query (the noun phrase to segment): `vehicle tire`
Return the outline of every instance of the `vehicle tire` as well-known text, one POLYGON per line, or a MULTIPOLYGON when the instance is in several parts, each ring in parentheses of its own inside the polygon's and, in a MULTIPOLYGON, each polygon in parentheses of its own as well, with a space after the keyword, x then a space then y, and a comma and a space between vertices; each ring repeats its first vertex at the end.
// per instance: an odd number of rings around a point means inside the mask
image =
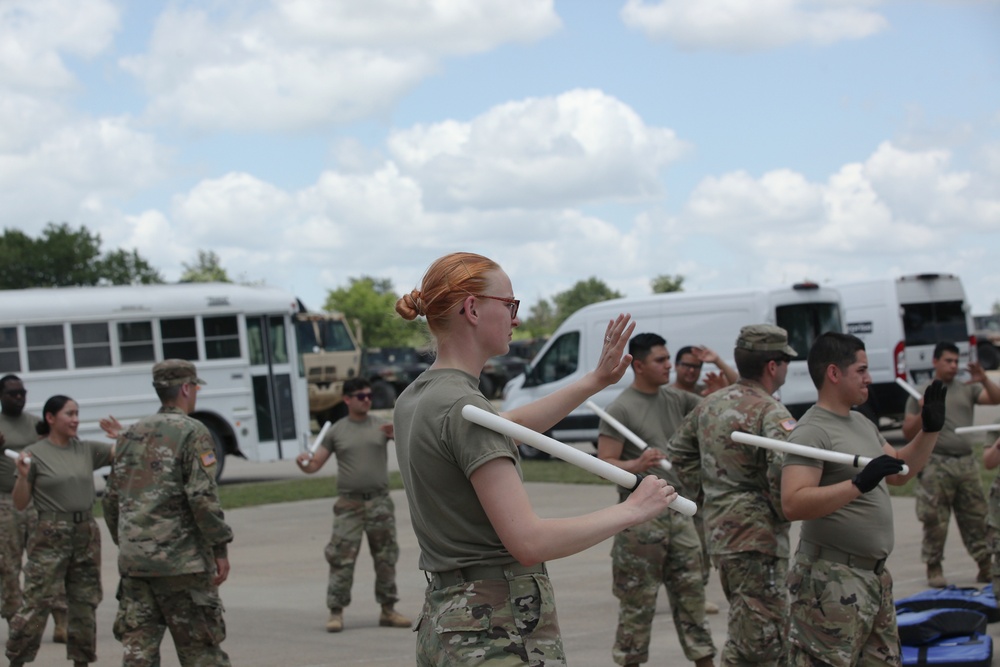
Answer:
POLYGON ((488 399, 494 399, 496 389, 493 380, 487 375, 481 373, 479 380, 479 388, 482 394, 488 399))
POLYGON ((383 381, 377 381, 371 386, 372 394, 372 409, 389 409, 394 407, 397 394, 395 389, 390 383, 383 381))
POLYGON ((985 341, 977 344, 978 361, 984 370, 997 370, 1000 366, 1000 350, 990 342, 985 341))
POLYGON ((523 444, 518 444, 518 450, 522 459, 529 460, 547 460, 551 458, 551 455, 546 452, 537 449, 529 445, 523 444))

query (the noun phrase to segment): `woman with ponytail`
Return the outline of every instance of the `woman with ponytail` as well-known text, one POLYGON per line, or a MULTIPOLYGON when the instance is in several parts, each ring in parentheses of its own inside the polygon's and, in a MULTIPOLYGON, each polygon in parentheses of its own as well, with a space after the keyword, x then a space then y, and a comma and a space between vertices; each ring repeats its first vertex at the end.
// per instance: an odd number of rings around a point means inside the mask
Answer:
MULTIPOLYGON (((398 300, 395 311, 407 321, 424 316, 437 347, 437 361, 400 395, 393 413, 397 454, 420 551, 419 565, 429 580, 423 609, 417 623, 417 664, 427 666, 504 664, 563 665, 565 658, 546 561, 580 552, 626 528, 658 516, 677 495, 671 486, 650 475, 625 502, 583 516, 543 520, 534 511, 524 487, 516 446, 511 439, 465 420, 460 413, 466 404, 496 413, 490 401, 478 391, 479 376, 488 358, 507 353, 513 330, 520 322, 511 282, 499 265, 486 257, 465 252, 449 254, 432 263, 418 288, 398 300)), ((549 429, 590 396, 621 379, 632 358, 623 351, 635 326, 625 314, 608 323, 603 351, 597 367, 580 380, 536 402, 502 415, 540 433, 549 429)))

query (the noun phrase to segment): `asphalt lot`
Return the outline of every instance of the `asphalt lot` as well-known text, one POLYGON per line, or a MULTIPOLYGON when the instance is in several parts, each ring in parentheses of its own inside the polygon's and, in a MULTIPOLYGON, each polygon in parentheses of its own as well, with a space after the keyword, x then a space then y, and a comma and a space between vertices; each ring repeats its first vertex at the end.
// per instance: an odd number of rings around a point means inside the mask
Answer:
MULTIPOLYGON (((338 665, 395 666, 413 664, 414 636, 409 630, 377 627, 378 609, 372 595, 374 580, 370 556, 364 550, 357 565, 353 604, 345 610, 345 632, 333 635, 324 632, 326 568, 322 552, 330 533, 332 499, 237 509, 226 514, 237 536, 230 553, 233 574, 221 589, 229 635, 223 646, 235 665, 245 667, 314 667, 338 665)), ((563 636, 570 664, 584 666, 612 665, 610 652, 617 618, 617 602, 611 593, 609 540, 579 554, 548 564, 555 587, 563 636)), ((888 565, 894 576, 897 599, 926 589, 924 566, 919 561, 920 528, 911 498, 894 498, 896 546, 888 565)), ((616 500, 611 486, 528 484, 535 511, 546 517, 569 516, 599 509, 616 500)), ((417 567, 418 549, 410 524, 404 493, 395 491, 401 557, 398 567, 399 611, 414 617, 419 613, 425 581, 417 567)), ((102 565, 105 598, 98 610, 98 667, 121 665, 120 645, 112 638, 111 629, 116 607, 114 593, 117 582, 116 549, 105 531, 102 565)), ((649 664, 675 664, 685 662, 674 631, 665 594, 659 595, 649 664)), ((302 476, 292 461, 254 464, 228 459, 224 483, 302 476)), ((953 521, 943 566, 951 584, 975 587, 976 565, 965 552, 953 521)), ((706 595, 723 609, 720 615, 709 617, 717 647, 725 640, 725 599, 714 573, 706 595)), ((64 647, 50 642, 51 624, 35 664, 45 666, 66 664, 64 647)), ((168 636, 162 651, 162 667, 180 665, 168 636)), ((989 628, 995 640, 1000 639, 1000 623, 989 628)), ((330 464, 317 475, 332 475, 336 471, 330 464)), ((1000 412, 983 413, 982 419, 995 419, 1000 412)))

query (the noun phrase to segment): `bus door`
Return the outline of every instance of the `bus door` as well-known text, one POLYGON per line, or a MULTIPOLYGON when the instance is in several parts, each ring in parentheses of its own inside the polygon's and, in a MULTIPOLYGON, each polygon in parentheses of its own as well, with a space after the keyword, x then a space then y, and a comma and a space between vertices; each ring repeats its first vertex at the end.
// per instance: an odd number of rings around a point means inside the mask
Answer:
POLYGON ((261 458, 284 458, 297 455, 299 448, 297 440, 293 379, 295 368, 289 354, 288 328, 284 314, 246 316, 250 363, 250 369, 261 458), (264 452, 273 447, 272 457, 267 457, 264 452))

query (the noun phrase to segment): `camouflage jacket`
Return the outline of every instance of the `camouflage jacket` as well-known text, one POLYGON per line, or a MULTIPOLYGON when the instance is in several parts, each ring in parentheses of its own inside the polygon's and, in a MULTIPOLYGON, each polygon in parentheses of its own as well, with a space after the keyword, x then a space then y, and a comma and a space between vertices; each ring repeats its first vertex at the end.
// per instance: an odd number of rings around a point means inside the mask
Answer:
POLYGON ((157 414, 140 420, 118 438, 114 464, 102 502, 105 519, 112 537, 119 546, 119 571, 122 576, 165 576, 214 571, 214 558, 227 558, 227 545, 234 538, 226 521, 217 496, 215 447, 213 439, 206 427, 177 408, 164 407, 157 414))
POLYGON ((697 502, 704 517, 709 553, 726 554, 753 551, 781 557, 788 557, 788 523, 781 512, 780 491, 780 475, 783 455, 770 450, 732 442, 730 432, 740 431, 784 441, 796 423, 787 410, 757 382, 741 379, 737 383, 709 395, 685 419, 668 443, 667 455, 680 479, 683 493, 697 502))

